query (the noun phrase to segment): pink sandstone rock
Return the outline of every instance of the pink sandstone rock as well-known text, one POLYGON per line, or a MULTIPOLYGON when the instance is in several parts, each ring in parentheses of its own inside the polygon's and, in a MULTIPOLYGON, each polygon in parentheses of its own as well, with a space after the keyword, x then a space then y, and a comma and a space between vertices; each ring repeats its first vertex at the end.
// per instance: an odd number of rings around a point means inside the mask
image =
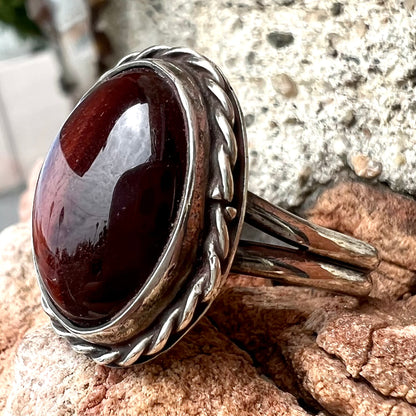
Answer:
POLYGON ((300 408, 293 396, 278 389, 272 383, 261 378, 253 366, 249 355, 238 348, 214 328, 205 318, 185 339, 168 353, 150 363, 128 369, 111 369, 94 364, 90 359, 75 353, 46 326, 28 334, 22 341, 15 366, 15 378, 6 407, 6 415, 31 415, 35 416, 68 414, 87 415, 210 415, 262 415, 305 416, 309 414, 300 408))
POLYGON ((396 299, 412 292, 416 283, 416 237, 416 204, 414 200, 408 197, 397 194, 385 188, 378 188, 359 183, 348 182, 340 184, 324 192, 315 205, 308 214, 310 220, 326 227, 332 228, 368 242, 375 246, 378 250, 382 261, 378 269, 372 275, 374 286, 372 293, 373 297, 383 299, 396 299))
POLYGON ((414 201, 360 184, 343 184, 324 193, 312 211, 313 220, 372 242, 380 251, 383 261, 372 276, 375 287, 369 300, 315 290, 291 287, 271 287, 268 281, 255 282, 252 278, 238 277, 231 279, 204 319, 174 348, 151 363, 125 370, 108 369, 97 365, 87 358, 73 352, 65 341, 59 338, 45 325, 46 319, 39 306, 39 297, 31 257, 30 232, 27 223, 14 226, 0 234, 0 386, 0 410, 7 416, 28 415, 137 415, 201 415, 299 415, 318 414, 322 416, 400 416, 415 416, 416 346, 416 304, 412 255, 416 242, 412 227, 416 205, 414 201), (398 218, 390 218, 395 210, 398 218), (381 226, 381 237, 376 235, 381 226))

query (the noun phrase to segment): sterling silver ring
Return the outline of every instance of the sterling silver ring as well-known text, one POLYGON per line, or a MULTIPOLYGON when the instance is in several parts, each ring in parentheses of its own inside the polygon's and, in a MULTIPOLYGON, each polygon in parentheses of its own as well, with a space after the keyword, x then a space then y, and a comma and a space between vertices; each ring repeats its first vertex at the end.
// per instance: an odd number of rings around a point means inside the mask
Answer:
POLYGON ((337 232, 315 225, 276 206, 247 191, 247 148, 244 121, 238 100, 222 72, 210 60, 189 49, 157 46, 127 56, 101 77, 79 102, 63 126, 49 151, 40 174, 35 194, 32 217, 34 260, 42 295, 42 304, 57 334, 67 339, 75 351, 86 354, 99 364, 123 368, 151 360, 170 348, 185 335, 210 307, 230 272, 269 278, 285 284, 304 285, 366 297, 372 288, 367 274, 379 264, 377 251, 368 244, 337 232), (244 222, 290 245, 291 247, 239 240, 244 222))

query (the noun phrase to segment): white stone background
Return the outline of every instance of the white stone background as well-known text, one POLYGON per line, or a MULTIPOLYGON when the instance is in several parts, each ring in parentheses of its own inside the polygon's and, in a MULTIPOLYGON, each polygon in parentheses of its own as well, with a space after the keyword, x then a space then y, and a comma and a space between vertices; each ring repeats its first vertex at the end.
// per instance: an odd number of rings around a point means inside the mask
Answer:
POLYGON ((125 54, 155 44, 192 47, 216 62, 224 71, 239 97, 246 119, 249 144, 250 170, 249 188, 273 202, 286 207, 298 207, 314 191, 340 177, 358 175, 366 180, 386 183, 395 190, 416 195, 416 134, 416 27, 415 0, 346 0, 336 4, 330 1, 305 0, 229 0, 153 0, 129 1, 113 0, 100 16, 99 27, 107 33, 119 58, 125 54), (293 43, 278 48, 273 42, 275 31, 293 34, 293 43))

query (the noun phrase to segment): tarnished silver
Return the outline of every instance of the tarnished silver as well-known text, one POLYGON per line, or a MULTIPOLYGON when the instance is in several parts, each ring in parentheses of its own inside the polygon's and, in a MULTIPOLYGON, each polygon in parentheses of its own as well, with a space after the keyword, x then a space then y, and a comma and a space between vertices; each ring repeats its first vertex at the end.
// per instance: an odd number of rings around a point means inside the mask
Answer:
POLYGON ((123 367, 144 362, 154 358, 171 347, 186 334, 211 305, 230 272, 267 277, 283 283, 308 285, 362 296, 368 294, 372 284, 367 279, 368 271, 378 266, 377 251, 369 244, 313 224, 265 201, 247 191, 247 151, 245 131, 242 113, 236 97, 224 75, 212 62, 190 49, 156 46, 139 53, 128 55, 111 70, 102 76, 93 88, 121 72, 138 66, 150 68, 169 79, 175 88, 185 115, 189 138, 189 148, 184 191, 175 225, 158 264, 143 287, 126 307, 104 325, 87 329, 76 326, 62 315, 55 306, 40 278, 43 308, 50 317, 54 330, 69 341, 75 351, 88 355, 99 364, 123 367), (250 242, 239 242, 244 220, 259 229, 292 245, 293 249, 250 242), (181 254, 183 246, 193 246, 195 257, 191 262, 181 254), (197 245, 193 238, 198 227, 202 228, 202 238, 197 245), (178 269, 183 270, 183 276, 176 277, 178 269))

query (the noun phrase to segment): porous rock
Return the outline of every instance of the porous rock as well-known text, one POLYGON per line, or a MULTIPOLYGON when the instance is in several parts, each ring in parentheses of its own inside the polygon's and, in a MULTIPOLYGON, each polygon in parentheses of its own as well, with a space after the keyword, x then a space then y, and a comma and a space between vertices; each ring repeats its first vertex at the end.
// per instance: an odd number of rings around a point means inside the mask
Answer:
POLYGON ((182 342, 168 353, 150 363, 130 369, 110 369, 95 364, 89 359, 75 353, 47 327, 43 327, 27 335, 20 346, 15 367, 15 378, 7 404, 5 415, 19 415, 28 414, 36 416, 69 414, 88 415, 197 415, 270 415, 305 416, 309 414, 298 406, 293 396, 279 390, 271 383, 261 378, 253 367, 249 356, 230 342, 224 335, 219 333, 205 318, 182 342))
POLYGON ((389 396, 405 398, 409 403, 416 404, 416 325, 409 325, 402 327, 393 327, 381 328, 374 331, 372 335, 372 340, 373 344, 367 362, 362 368, 361 375, 370 382, 379 391, 383 394, 389 396))
POLYGON ((414 402, 414 379, 416 372, 414 364, 416 336, 413 326, 405 325, 406 320, 415 317, 415 310, 409 306, 409 300, 394 308, 385 308, 375 303, 361 303, 351 297, 319 292, 318 296, 308 289, 290 287, 258 288, 230 288, 222 294, 209 314, 219 329, 252 355, 262 371, 281 388, 309 403, 317 409, 321 406, 333 415, 364 415, 366 411, 378 416, 394 414, 411 415, 416 414, 416 409, 411 406, 414 402), (403 317, 403 310, 407 310, 407 316, 403 317))
POLYGON ((6 416, 75 414, 84 415, 182 414, 301 415, 316 414, 338 416, 380 415, 384 416, 415 415, 416 346, 416 298, 413 287, 412 259, 407 258, 416 245, 412 224, 416 202, 381 189, 375 189, 364 184, 348 183, 339 185, 325 192, 310 213, 315 222, 358 236, 378 247, 382 261, 372 276, 376 289, 368 300, 318 290, 292 287, 271 287, 269 281, 261 280, 262 286, 255 285, 252 278, 237 277, 232 279, 201 322, 174 348, 154 361, 131 369, 110 369, 96 365, 89 359, 72 351, 67 343, 52 332, 40 310, 39 299, 31 257, 29 225, 25 223, 9 228, 0 235, 0 272, 1 298, 0 315, 2 342, 0 407, 6 416), (385 285, 393 294, 386 296, 385 285), (391 244, 390 238, 395 238, 396 244, 391 244))
POLYGON ((205 415, 282 415, 305 416, 310 414, 299 406, 293 396, 280 390, 272 383, 260 377, 247 353, 238 348, 224 335, 218 332, 208 320, 204 320, 180 343, 168 353, 152 363, 126 370, 109 369, 95 364, 89 359, 72 351, 66 341, 60 338, 46 325, 47 319, 40 307, 40 293, 36 284, 31 252, 30 225, 26 222, 8 228, 0 234, 0 348, 0 410, 6 416, 31 415, 37 416, 74 414, 85 415, 158 415, 172 414, 205 415))
POLYGON ((28 224, 22 223, 5 229, 0 235, 0 364, 0 411, 4 407, 12 377, 14 355, 17 345, 28 329, 42 322, 46 322, 46 317, 40 308, 40 293, 35 281, 35 275, 31 253, 30 230, 28 224))
POLYGON ((242 0, 238 1, 220 0, 203 1, 165 0, 124 2, 109 0, 97 23, 97 27, 107 35, 113 47, 113 63, 125 54, 157 44, 192 47, 216 62, 228 77, 240 100, 243 112, 256 120, 247 128, 250 156, 250 189, 271 201, 289 207, 299 206, 311 192, 342 174, 354 175, 348 163, 355 154, 367 155, 374 163, 360 172, 390 186, 395 190, 415 194, 416 150, 412 139, 416 127, 414 89, 416 20, 414 16, 414 0, 353 0, 338 2, 323 0, 242 0), (296 82, 299 93, 290 100, 275 91, 272 81, 283 72, 296 82), (306 169, 311 171, 307 178, 302 174, 306 169))
POLYGON ((386 187, 374 187, 358 182, 343 182, 325 191, 308 214, 312 221, 324 226, 337 230, 368 242, 377 248, 381 261, 380 266, 371 274, 374 285, 371 295, 376 298, 387 299, 398 298, 412 292, 416 283, 416 276, 414 272, 416 268, 416 205, 413 199, 393 192, 386 187))
POLYGON ((331 357, 314 343, 313 338, 304 333, 290 330, 286 335, 289 342, 284 349, 285 355, 297 372, 301 384, 326 410, 335 415, 340 415, 362 416, 366 415, 389 416, 395 415, 408 416, 416 415, 416 409, 405 402, 383 396, 375 391, 372 387, 359 380, 352 380, 349 374, 341 362, 331 357))
POLYGON ((407 224, 412 223, 416 203, 411 200, 382 189, 375 189, 363 184, 343 183, 325 192, 310 213, 315 222, 358 236, 363 240, 370 241, 378 248, 383 260, 372 274, 375 287, 370 298, 366 300, 317 290, 289 287, 249 287, 228 288, 217 300, 209 314, 219 329, 252 355, 261 370, 281 388, 290 392, 316 410, 323 408, 332 415, 416 415, 414 386, 416 377, 415 358, 416 333, 414 325, 416 317, 416 297, 414 293, 414 273, 409 269, 412 259, 400 243, 401 237, 407 250, 411 250, 416 239, 407 224), (385 238, 395 238, 395 244, 385 238))

